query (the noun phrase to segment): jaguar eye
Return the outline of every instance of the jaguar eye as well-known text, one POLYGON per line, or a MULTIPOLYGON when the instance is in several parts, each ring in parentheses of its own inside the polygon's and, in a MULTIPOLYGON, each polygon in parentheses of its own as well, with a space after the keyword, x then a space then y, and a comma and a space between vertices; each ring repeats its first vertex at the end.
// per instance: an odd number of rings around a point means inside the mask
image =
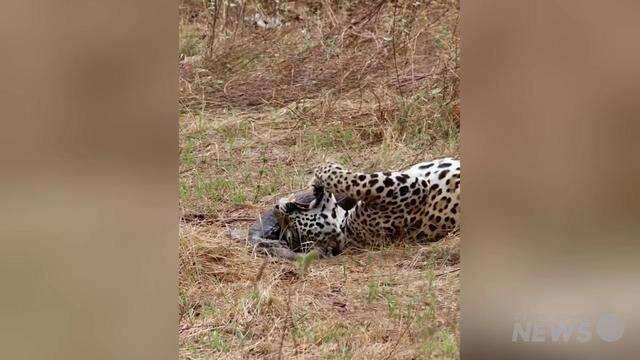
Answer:
POLYGON ((296 204, 292 202, 289 202, 285 204, 284 208, 285 212, 290 213, 297 211, 299 209, 297 205, 296 204))

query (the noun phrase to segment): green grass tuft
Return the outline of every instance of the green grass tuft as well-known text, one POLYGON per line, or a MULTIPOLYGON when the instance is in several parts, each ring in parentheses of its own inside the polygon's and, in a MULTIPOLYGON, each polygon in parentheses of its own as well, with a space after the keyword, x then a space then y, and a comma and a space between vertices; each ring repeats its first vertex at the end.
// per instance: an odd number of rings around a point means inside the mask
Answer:
POLYGON ((300 277, 304 277, 309 270, 312 263, 316 261, 319 257, 317 251, 313 250, 308 253, 300 256, 296 260, 297 269, 300 277))

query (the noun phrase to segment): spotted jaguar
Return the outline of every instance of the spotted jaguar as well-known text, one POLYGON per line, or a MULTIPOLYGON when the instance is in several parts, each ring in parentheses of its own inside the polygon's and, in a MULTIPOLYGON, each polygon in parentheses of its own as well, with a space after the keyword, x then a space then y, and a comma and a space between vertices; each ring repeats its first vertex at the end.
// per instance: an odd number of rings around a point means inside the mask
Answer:
POLYGON ((303 253, 314 249, 323 257, 336 255, 348 248, 363 248, 405 240, 421 242, 436 241, 460 226, 460 162, 450 157, 416 164, 404 170, 368 173, 351 171, 336 163, 327 163, 315 169, 312 183, 314 198, 309 205, 302 205, 285 198, 279 200, 274 209, 278 221, 291 239, 295 239, 295 244, 289 243, 289 247, 303 253), (357 203, 350 210, 339 207, 335 195, 347 196, 354 199, 357 203))

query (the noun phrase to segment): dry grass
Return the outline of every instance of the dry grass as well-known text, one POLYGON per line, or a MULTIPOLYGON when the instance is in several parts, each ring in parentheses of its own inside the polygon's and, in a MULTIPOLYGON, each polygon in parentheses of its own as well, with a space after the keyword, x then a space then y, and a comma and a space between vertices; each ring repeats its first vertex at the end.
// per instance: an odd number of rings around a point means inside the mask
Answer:
POLYGON ((303 188, 308 183, 310 171, 321 160, 331 158, 358 169, 393 169, 440 156, 459 156, 458 41, 458 3, 450 1, 326 1, 304 2, 215 1, 208 11, 200 0, 181 2, 180 89, 180 205, 182 213, 205 222, 181 222, 179 255, 180 359, 211 358, 353 358, 357 359, 458 358, 459 236, 455 235, 433 245, 400 244, 387 248, 342 255, 334 259, 292 263, 255 257, 248 246, 231 238, 228 232, 246 228, 260 211, 271 204, 275 196, 303 188), (258 12, 281 15, 286 25, 266 31, 241 20, 258 12))

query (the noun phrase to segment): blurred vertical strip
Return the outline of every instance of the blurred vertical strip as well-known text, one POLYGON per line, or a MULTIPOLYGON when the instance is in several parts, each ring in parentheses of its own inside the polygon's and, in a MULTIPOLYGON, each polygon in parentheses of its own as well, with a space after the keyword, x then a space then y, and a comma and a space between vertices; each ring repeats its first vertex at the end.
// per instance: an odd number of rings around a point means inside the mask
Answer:
POLYGON ((525 359, 584 359, 589 358, 632 359, 640 354, 640 322, 637 306, 640 302, 640 241, 640 141, 640 101, 640 50, 636 45, 640 36, 640 3, 631 0, 608 3, 592 1, 504 1, 468 1, 462 3, 462 130, 464 165, 464 194, 462 262, 462 359, 525 359))
POLYGON ((176 338, 177 146, 176 79, 177 59, 177 3, 149 1, 71 1, 58 2, 4 1, 0 10, 0 36, 2 47, 0 100, 4 125, 0 135, 2 173, 0 191, 1 285, 0 359, 168 359, 176 357, 176 338))

